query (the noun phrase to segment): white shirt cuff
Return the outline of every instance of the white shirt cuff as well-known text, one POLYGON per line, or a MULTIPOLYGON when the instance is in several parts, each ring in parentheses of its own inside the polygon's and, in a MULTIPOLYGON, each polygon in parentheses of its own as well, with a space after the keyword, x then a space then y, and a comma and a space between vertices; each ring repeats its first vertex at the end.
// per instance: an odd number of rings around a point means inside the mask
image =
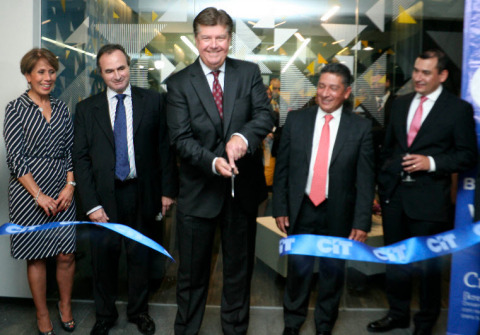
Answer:
MULTIPOLYGON (((247 148, 248 148, 248 141, 242 134, 238 133, 233 133, 230 138, 231 138, 236 135, 242 138, 246 144, 247 148)), ((218 158, 217 156, 212 162, 212 172, 217 175, 221 175, 216 171, 215 165, 216 161, 218 158)))
POLYGON ((430 164, 430 170, 429 168, 428 172, 435 172, 436 170, 436 165, 434 160, 433 157, 429 156, 427 156, 429 160, 430 164))
POLYGON ((100 204, 99 206, 97 206, 93 208, 86 213, 87 215, 87 216, 100 209, 103 208, 100 204))
POLYGON ((246 144, 246 145, 248 149, 248 141, 242 134, 238 133, 233 133, 231 137, 229 138, 231 138, 236 135, 242 138, 246 144))
POLYGON ((219 158, 217 157, 213 159, 212 164, 212 172, 217 175, 220 175, 216 170, 215 166, 216 160, 219 158))

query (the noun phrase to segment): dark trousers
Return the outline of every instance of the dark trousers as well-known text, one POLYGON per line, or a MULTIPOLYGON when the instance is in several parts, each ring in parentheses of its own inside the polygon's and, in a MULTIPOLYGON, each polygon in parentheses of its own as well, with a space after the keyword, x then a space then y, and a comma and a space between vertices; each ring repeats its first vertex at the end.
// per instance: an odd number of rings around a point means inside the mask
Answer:
MULTIPOLYGON (((345 272, 345 260, 298 255, 288 255, 288 271, 284 299, 284 315, 285 327, 300 329, 307 316, 309 299, 313 277, 313 267, 316 258, 319 262, 318 285, 318 294, 315 307, 314 317, 317 331, 331 331, 338 316, 338 310, 343 287, 345 272)), ((295 224, 293 234, 305 234, 328 235, 327 220, 327 214, 328 200, 316 207, 305 195, 299 216, 295 224)))
MULTIPOLYGON (((441 258, 435 258, 414 264, 398 265, 386 265, 386 292, 390 307, 389 315, 395 318, 410 319, 410 307, 412 291, 412 278, 415 268, 419 268, 420 290, 419 295, 420 311, 413 317, 416 329, 431 329, 438 318, 441 306, 441 258)), ((403 191, 408 185, 402 184, 397 189, 394 195, 388 204, 382 203, 383 222, 385 246, 411 237, 432 235, 445 231, 448 223, 415 220, 407 216, 403 208, 403 191)))
POLYGON ((223 331, 225 335, 246 334, 249 320, 250 286, 253 268, 255 246, 256 220, 255 214, 247 214, 240 207, 236 199, 227 197, 220 214, 216 218, 210 219, 184 215, 179 208, 177 215, 177 228, 179 247, 179 265, 177 281, 177 300, 178 310, 174 327, 176 335, 189 335, 198 334, 204 314, 208 291, 212 254, 212 249, 216 227, 220 225, 223 263, 223 285, 221 303, 221 322, 223 331))
MULTIPOLYGON (((149 252, 148 248, 121 235, 102 227, 92 226, 90 232, 94 286, 94 295, 97 320, 115 321, 118 317, 118 313, 115 304, 117 296, 119 257, 124 243, 127 262, 128 295, 127 316, 131 318, 148 311, 148 262, 149 252)), ((138 210, 137 183, 134 179, 134 181, 116 182, 115 193, 117 205, 118 223, 126 225, 145 234, 144 223, 138 210)))

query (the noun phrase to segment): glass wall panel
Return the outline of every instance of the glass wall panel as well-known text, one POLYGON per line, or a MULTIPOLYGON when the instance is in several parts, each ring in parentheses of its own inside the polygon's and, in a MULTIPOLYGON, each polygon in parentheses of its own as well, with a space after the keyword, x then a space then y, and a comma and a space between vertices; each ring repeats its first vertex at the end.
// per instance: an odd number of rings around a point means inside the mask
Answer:
POLYGON ((314 97, 318 70, 327 62, 341 62, 347 65, 354 75, 353 102, 358 112, 369 114, 383 126, 384 117, 378 110, 378 99, 385 91, 386 74, 391 80, 391 89, 403 93, 409 90, 408 81, 416 54, 425 47, 441 47, 453 61, 455 71, 461 67, 461 57, 463 2, 448 0, 415 1, 411 0, 297 0, 238 1, 234 0, 212 1, 94 0, 74 1, 42 0, 42 45, 54 51, 58 55, 62 65, 56 91, 72 108, 77 101, 101 90, 102 85, 95 70, 95 53, 104 43, 121 43, 132 58, 132 81, 135 85, 164 91, 163 82, 172 73, 192 63, 197 57, 192 29, 193 18, 199 11, 208 6, 223 8, 232 16, 235 22, 230 56, 255 62, 259 65, 266 85, 273 78, 279 78, 281 83, 280 113, 283 122, 289 110, 301 108, 314 97))
MULTIPOLYGON (((384 130, 386 94, 402 94, 412 90, 410 79, 415 56, 423 49, 434 47, 443 49, 451 61, 450 78, 445 86, 455 92, 459 91, 462 43, 463 1, 445 0, 226 0, 219 1, 199 0, 42 0, 42 45, 57 54, 61 65, 54 94, 69 105, 73 112, 77 102, 104 89, 103 83, 97 72, 95 55, 101 45, 108 43, 121 43, 132 58, 131 69, 131 84, 165 92, 164 80, 170 75, 194 62, 197 56, 192 26, 193 18, 204 8, 210 6, 225 9, 235 21, 230 56, 258 63, 265 84, 273 92, 274 108, 278 109, 281 127, 288 112, 314 103, 319 70, 327 63, 338 62, 346 64, 352 72, 354 79, 351 103, 356 112, 374 121, 376 147, 380 145, 384 130)), ((374 281, 357 280, 356 274, 369 275, 380 274, 383 269, 367 266, 353 266, 356 272, 349 277, 349 293, 343 303, 347 307, 386 307, 381 284, 374 281), (372 284, 375 291, 364 294, 372 284)), ((253 304, 281 306, 282 281, 277 279, 277 273, 259 261, 254 279, 264 283, 254 289, 253 304)), ((374 227, 380 230, 381 215, 375 206, 374 227)), ((174 303, 173 294, 165 294, 158 300, 174 303)), ((263 205, 262 214, 268 216, 271 212, 268 203, 263 205)), ((165 271, 174 276, 173 264, 165 271)), ((381 229, 378 235, 381 240, 381 229)))

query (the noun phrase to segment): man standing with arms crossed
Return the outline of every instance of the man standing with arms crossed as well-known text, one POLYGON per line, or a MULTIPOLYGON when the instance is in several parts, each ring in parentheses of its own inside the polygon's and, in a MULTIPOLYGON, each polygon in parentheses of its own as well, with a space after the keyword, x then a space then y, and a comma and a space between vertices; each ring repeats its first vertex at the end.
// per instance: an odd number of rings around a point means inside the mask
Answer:
MULTIPOLYGON (((157 224, 155 217, 160 211, 164 215, 173 202, 178 187, 175 162, 168 139, 165 114, 160 93, 130 86, 130 59, 121 45, 107 44, 100 49, 97 56, 97 67, 107 87, 105 91, 82 101, 76 106, 73 156, 76 181, 82 207, 92 222, 110 222, 124 224, 146 235, 152 225, 157 224)), ((148 298, 149 248, 100 226, 92 226, 90 233, 92 256, 96 313, 96 322, 91 332, 92 335, 106 335, 118 317, 115 301, 117 294, 119 254, 124 243, 127 258, 128 282, 128 299, 127 314, 129 321, 135 323, 142 334, 154 334, 156 325, 148 314, 148 298)))
POLYGON ((248 325, 250 294, 250 282, 253 269, 257 208, 267 195, 262 161, 261 141, 274 127, 274 119, 258 67, 251 63, 227 58, 231 39, 233 23, 231 17, 224 11, 209 7, 203 10, 196 17, 193 24, 199 57, 194 63, 167 80, 167 117, 171 140, 175 144, 180 160, 180 191, 178 201, 179 266, 177 288, 177 298, 178 310, 175 323, 175 334, 197 334, 200 328, 207 298, 213 242, 216 226, 220 225, 223 260, 223 287, 221 303, 221 318, 224 335, 246 334, 248 325))
MULTIPOLYGON (((451 188, 451 174, 469 169, 475 165, 477 158, 477 151, 475 127, 471 105, 448 92, 441 84, 448 78, 447 61, 445 54, 439 50, 428 50, 419 55, 415 62, 412 76, 415 92, 398 98, 393 102, 391 116, 381 156, 381 167, 378 179, 383 218, 384 238, 386 246, 411 237, 431 235, 448 230, 452 219, 451 188)), ((410 308, 412 285, 412 264, 407 265, 387 265, 386 274, 386 291, 390 309, 384 318, 370 323, 366 328, 371 332, 385 332, 395 328, 408 328, 410 324, 410 308)), ((420 263, 420 277, 419 312, 414 315, 415 335, 430 335, 440 313, 441 303, 441 258, 434 258, 420 263)))

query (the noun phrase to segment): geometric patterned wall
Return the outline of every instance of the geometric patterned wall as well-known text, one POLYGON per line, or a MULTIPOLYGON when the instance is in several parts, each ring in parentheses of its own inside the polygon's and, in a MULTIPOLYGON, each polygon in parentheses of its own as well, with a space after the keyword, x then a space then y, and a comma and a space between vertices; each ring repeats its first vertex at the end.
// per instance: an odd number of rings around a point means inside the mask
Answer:
MULTIPOLYGON (((355 78, 352 100, 357 111, 369 113, 382 125, 384 116, 378 113, 376 98, 385 92, 385 74, 394 72, 402 72, 403 82, 394 82, 398 89, 410 78, 411 62, 419 50, 409 47, 413 43, 420 46, 422 38, 422 15, 426 6, 423 1, 407 0, 367 0, 359 2, 357 9, 354 1, 282 0, 275 1, 227 0, 221 2, 184 0, 164 1, 138 0, 93 0, 75 1, 42 0, 42 46, 50 49, 59 57, 60 67, 55 94, 63 100, 73 109, 78 101, 103 89, 103 84, 96 71, 95 55, 102 44, 109 43, 121 43, 132 58, 131 71, 132 84, 162 91, 165 78, 194 61, 197 57, 192 29, 192 21, 196 13, 211 4, 227 10, 235 21, 230 56, 258 63, 266 85, 274 77, 281 80, 282 97, 280 107, 281 119, 284 120, 289 110, 301 108, 313 100, 319 69, 329 62, 344 62, 351 70, 355 78), (320 20, 335 5, 340 5, 340 9, 326 21, 320 20)), ((435 31, 429 31, 430 37, 443 42, 449 36, 435 31)), ((456 58, 456 48, 450 48, 448 54, 456 58)))

